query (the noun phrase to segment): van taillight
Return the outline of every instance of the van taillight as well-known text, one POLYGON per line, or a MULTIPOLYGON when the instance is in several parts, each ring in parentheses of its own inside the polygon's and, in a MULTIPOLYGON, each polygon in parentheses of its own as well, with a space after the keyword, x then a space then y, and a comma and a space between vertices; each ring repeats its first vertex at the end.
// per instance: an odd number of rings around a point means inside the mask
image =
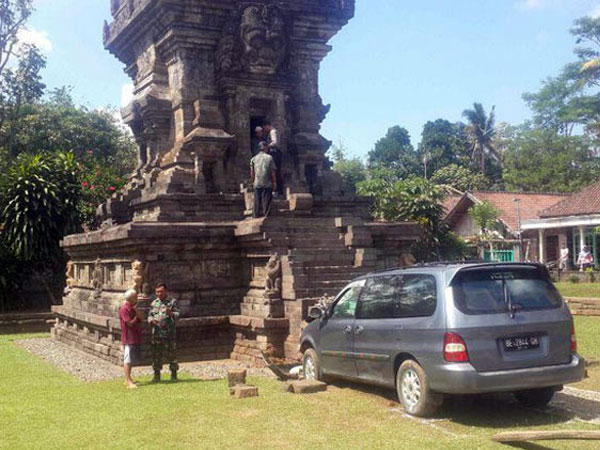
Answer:
POLYGON ((571 351, 572 353, 576 353, 577 349, 577 342, 574 324, 571 324, 570 338, 571 340, 571 351))
POLYGON ((455 333, 447 332, 444 337, 444 358, 446 362, 469 362, 469 358, 465 342, 461 336, 455 333))

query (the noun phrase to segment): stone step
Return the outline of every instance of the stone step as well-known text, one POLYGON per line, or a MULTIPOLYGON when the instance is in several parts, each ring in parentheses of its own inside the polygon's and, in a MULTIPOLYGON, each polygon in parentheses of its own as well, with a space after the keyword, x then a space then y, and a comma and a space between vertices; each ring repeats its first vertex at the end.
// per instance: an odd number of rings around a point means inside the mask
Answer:
POLYGON ((267 219, 263 225, 264 229, 288 227, 298 227, 302 228, 307 227, 314 227, 331 228, 332 230, 336 230, 335 218, 318 218, 308 217, 304 218, 290 217, 283 218, 277 217, 272 220, 267 219))
MULTIPOLYGON (((345 251, 341 253, 335 251, 337 249, 323 249, 323 251, 292 255, 289 259, 296 263, 303 263, 305 266, 314 264, 320 266, 328 265, 335 266, 340 266, 353 267, 354 265, 355 256, 353 252, 345 251)), ((296 252, 299 249, 295 249, 296 252)))
POLYGON ((347 272, 340 272, 338 273, 333 273, 311 274, 308 275, 310 282, 335 281, 350 281, 360 276, 360 274, 353 273, 347 272))
POLYGON ((338 239, 329 239, 317 238, 319 239, 296 237, 290 237, 280 236, 278 237, 268 237, 271 244, 276 246, 283 245, 299 248, 311 248, 329 250, 335 248, 335 247, 345 249, 345 242, 338 239))
POLYGON ((304 267, 304 272, 309 274, 324 273, 328 273, 351 272, 357 274, 365 273, 365 269, 352 266, 344 265, 314 265, 306 264, 304 267))

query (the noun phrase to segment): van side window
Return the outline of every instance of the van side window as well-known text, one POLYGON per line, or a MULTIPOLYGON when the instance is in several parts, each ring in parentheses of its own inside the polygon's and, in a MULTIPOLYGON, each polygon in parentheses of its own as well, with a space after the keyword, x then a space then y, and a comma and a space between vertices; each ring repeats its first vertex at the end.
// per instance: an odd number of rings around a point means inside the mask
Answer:
POLYGON ((436 282, 434 277, 430 275, 407 274, 403 276, 403 282, 398 313, 396 317, 414 317, 431 316, 435 311, 437 304, 437 295, 436 282))
POLYGON ((395 318, 398 300, 402 289, 402 277, 397 275, 389 276, 376 277, 368 279, 360 299, 360 304, 357 316, 362 319, 376 319, 395 318))
POLYGON ((408 274, 404 275, 396 275, 371 278, 367 282, 360 299, 357 315, 358 319, 377 319, 431 316, 435 311, 437 304, 437 292, 435 279, 432 275, 408 274))
POLYGON ((360 294, 361 286, 359 285, 353 285, 349 290, 344 293, 338 302, 334 305, 331 316, 333 318, 351 318, 355 317, 355 315, 358 299, 360 294))

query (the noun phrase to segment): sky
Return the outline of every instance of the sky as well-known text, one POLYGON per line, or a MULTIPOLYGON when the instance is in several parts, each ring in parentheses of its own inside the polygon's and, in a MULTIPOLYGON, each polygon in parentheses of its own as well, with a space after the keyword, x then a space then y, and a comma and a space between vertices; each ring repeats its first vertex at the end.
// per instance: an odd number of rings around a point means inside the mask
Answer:
MULTIPOLYGON (((364 157, 391 126, 399 125, 408 129, 414 144, 418 144, 423 126, 428 121, 441 118, 453 121, 461 120, 462 111, 478 101, 488 110, 495 104, 498 121, 518 124, 529 118, 530 112, 521 97, 523 93, 536 91, 547 77, 557 75, 564 64, 574 60, 575 41, 569 32, 574 20, 585 15, 600 16, 600 0, 356 0, 356 16, 331 42, 333 49, 321 66, 320 93, 324 102, 333 106, 323 125, 322 135, 335 142, 342 141, 351 156, 364 157)), ((123 72, 124 66, 102 47, 103 21, 110 19, 109 0, 33 0, 36 10, 22 36, 22 40, 37 43, 46 55, 49 62, 42 76, 49 89, 70 85, 76 101, 92 108, 119 106, 129 98, 131 81, 123 72)))

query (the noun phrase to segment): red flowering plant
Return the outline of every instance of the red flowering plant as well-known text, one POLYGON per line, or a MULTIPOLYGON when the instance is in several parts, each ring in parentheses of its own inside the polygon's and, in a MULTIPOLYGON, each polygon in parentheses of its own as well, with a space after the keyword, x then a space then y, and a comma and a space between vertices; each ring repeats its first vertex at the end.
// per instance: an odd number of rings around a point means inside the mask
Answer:
POLYGON ((95 225, 95 215, 97 207, 121 189, 126 184, 126 180, 119 174, 115 168, 108 164, 93 150, 88 150, 78 159, 77 168, 82 194, 82 200, 80 203, 80 210, 82 223, 92 227, 95 225))

